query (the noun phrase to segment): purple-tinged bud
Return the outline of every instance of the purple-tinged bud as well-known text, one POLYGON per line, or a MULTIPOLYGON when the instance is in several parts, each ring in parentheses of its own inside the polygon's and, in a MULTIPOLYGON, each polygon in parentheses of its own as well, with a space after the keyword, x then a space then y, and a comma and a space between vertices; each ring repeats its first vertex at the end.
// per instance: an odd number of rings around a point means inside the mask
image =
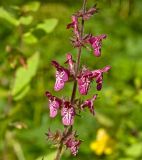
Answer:
POLYGON ((47 139, 51 141, 56 144, 59 143, 62 137, 62 134, 58 129, 55 133, 51 132, 50 128, 46 134, 47 138, 47 139))
POLYGON ((78 12, 76 14, 77 17, 81 17, 84 19, 82 20, 87 20, 91 18, 94 14, 98 12, 98 8, 96 6, 98 5, 95 5, 92 7, 86 11, 85 10, 85 14, 83 10, 81 10, 78 12))
POLYGON ((67 29, 73 28, 74 29, 74 33, 78 39, 80 36, 79 32, 79 28, 78 24, 79 26, 78 21, 78 17, 73 15, 72 18, 72 22, 67 25, 67 29))
POLYGON ((78 152, 78 150, 82 141, 77 139, 76 140, 77 136, 75 131, 73 131, 69 133, 65 138, 63 142, 66 147, 71 151, 72 155, 76 156, 78 152))
POLYGON ((65 144, 67 148, 69 148, 72 154, 72 155, 76 156, 78 152, 79 146, 80 148, 81 141, 80 140, 70 139, 65 143, 67 144, 65 144))
POLYGON ((74 66, 75 68, 74 63, 74 61, 71 54, 69 52, 66 56, 67 61, 64 63, 68 63, 69 67, 69 70, 72 75, 75 75, 75 71, 74 66))

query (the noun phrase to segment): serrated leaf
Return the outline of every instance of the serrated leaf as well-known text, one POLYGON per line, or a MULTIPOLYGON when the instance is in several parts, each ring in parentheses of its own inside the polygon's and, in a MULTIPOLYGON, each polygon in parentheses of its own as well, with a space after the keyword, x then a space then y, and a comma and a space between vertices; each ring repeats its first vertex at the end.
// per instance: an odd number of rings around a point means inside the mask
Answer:
POLYGON ((25 86, 29 84, 33 77, 34 76, 35 76, 37 69, 39 61, 39 54, 37 53, 36 52, 33 56, 28 59, 27 64, 27 68, 22 67, 18 68, 16 72, 16 76, 14 84, 12 90, 12 95, 14 96, 18 96, 19 93, 20 95, 20 93, 24 88, 25 86))
POLYGON ((24 16, 20 17, 19 22, 20 24, 27 25, 31 24, 31 23, 33 19, 34 18, 30 15, 31 16, 25 16, 27 17, 24 16))
POLYGON ((24 34, 23 37, 23 41, 28 44, 34 44, 38 42, 38 39, 30 32, 28 32, 24 34))
POLYGON ((4 19, 13 25, 16 26, 19 24, 18 20, 13 16, 11 15, 13 14, 11 14, 6 10, 2 7, 0 7, 0 18, 4 19))
POLYGON ((39 9, 40 5, 40 2, 36 1, 32 1, 34 2, 29 2, 29 3, 23 6, 23 8, 24 12, 28 12, 31 11, 35 12, 39 9))
POLYGON ((56 152, 53 152, 51 153, 44 157, 45 156, 42 156, 36 159, 37 160, 53 160, 55 158, 56 154, 56 152))
POLYGON ((40 29, 46 32, 47 33, 49 33, 53 31, 56 26, 58 22, 58 20, 54 18, 50 19, 48 19, 44 20, 44 22, 37 25, 36 29, 40 29))

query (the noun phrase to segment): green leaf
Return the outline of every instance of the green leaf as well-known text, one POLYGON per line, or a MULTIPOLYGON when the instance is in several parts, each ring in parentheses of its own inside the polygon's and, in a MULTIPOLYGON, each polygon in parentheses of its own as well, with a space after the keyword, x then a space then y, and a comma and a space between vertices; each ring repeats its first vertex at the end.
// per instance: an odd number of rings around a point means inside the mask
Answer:
POLYGON ((32 1, 34 2, 29 2, 29 3, 23 6, 23 8, 24 12, 28 12, 31 11, 35 12, 39 9, 40 5, 40 2, 36 1, 32 1))
POLYGON ((28 32, 24 34, 23 37, 23 41, 28 44, 34 44, 38 42, 38 39, 30 32, 28 32))
POLYGON ((23 98, 27 93, 30 89, 30 86, 28 85, 26 86, 25 86, 21 92, 16 96, 14 98, 15 101, 17 101, 23 98))
POLYGON ((49 33, 53 31, 56 26, 58 22, 58 20, 54 18, 50 19, 48 19, 44 20, 44 22, 37 25, 36 29, 40 29, 46 32, 47 33, 49 33))
POLYGON ((18 96, 18 95, 22 90, 23 92, 24 87, 29 84, 33 77, 34 76, 35 76, 37 69, 39 61, 39 54, 37 53, 36 52, 33 56, 28 59, 27 64, 27 68, 21 67, 17 69, 16 73, 16 77, 12 90, 12 95, 14 96, 18 96))
POLYGON ((34 18, 30 15, 31 16, 25 16, 27 17, 24 16, 20 17, 19 22, 20 24, 27 25, 31 24, 31 23, 33 19, 34 18))
POLYGON ((14 16, 13 18, 12 14, 7 11, 2 7, 0 7, 0 18, 4 19, 13 25, 16 26, 20 23, 18 21, 14 16))
POLYGON ((125 153, 129 156, 134 157, 138 157, 142 155, 142 143, 137 143, 135 144, 134 144, 131 146, 127 148, 126 147, 125 153))
POLYGON ((45 156, 42 156, 36 159, 37 160, 53 160, 55 158, 56 154, 56 152, 53 152, 51 153, 44 157, 45 156))
POLYGON ((140 104, 142 104, 142 90, 139 90, 139 91, 134 98, 135 100, 136 101, 140 104))

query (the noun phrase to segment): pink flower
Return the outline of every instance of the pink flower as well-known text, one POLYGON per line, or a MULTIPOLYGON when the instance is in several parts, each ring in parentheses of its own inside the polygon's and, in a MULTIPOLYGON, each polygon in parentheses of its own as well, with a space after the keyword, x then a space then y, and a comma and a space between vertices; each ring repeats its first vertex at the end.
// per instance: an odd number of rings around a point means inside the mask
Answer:
POLYGON ((67 101, 65 101, 64 103, 63 101, 63 106, 61 110, 62 122, 63 124, 67 126, 72 125, 73 125, 74 122, 75 110, 73 106, 72 104, 71 106, 71 103, 67 101))
POLYGON ((52 96, 50 92, 47 91, 46 94, 47 98, 48 96, 49 102, 50 116, 50 117, 54 118, 57 114, 58 110, 61 105, 62 101, 58 98, 54 96, 52 96))
POLYGON ((63 88, 65 84, 65 82, 67 82, 69 78, 69 71, 63 67, 59 65, 56 61, 52 61, 52 65, 57 69, 56 74, 56 80, 54 88, 55 91, 59 91, 59 90, 63 89, 63 88))
POLYGON ((109 71, 111 67, 109 66, 107 66, 102 69, 100 69, 92 71, 93 75, 93 77, 95 77, 97 85, 97 90, 101 90, 103 81, 103 74, 104 72, 108 72, 109 71))
POLYGON ((69 67, 69 70, 72 75, 75 75, 74 62, 74 61, 71 54, 69 52, 66 56, 67 60, 65 63, 68 63, 69 67))
POLYGON ((85 95, 87 95, 90 85, 91 82, 93 77, 91 76, 93 75, 91 71, 90 71, 85 68, 84 68, 79 76, 77 77, 78 87, 80 94, 85 95))
POLYGON ((72 22, 67 25, 67 29, 73 28, 74 29, 74 33, 77 37, 78 39, 80 37, 79 33, 78 20, 77 16, 72 16, 72 22))
POLYGON ((92 99, 89 99, 84 102, 81 106, 81 108, 89 107, 87 108, 89 108, 91 113, 94 115, 95 114, 94 110, 94 106, 93 108, 94 104, 95 99, 96 101, 97 95, 94 95, 92 99))
POLYGON ((101 56, 101 52, 102 40, 106 38, 106 36, 104 33, 103 35, 97 36, 92 36, 89 38, 89 42, 94 50, 94 55, 97 57, 101 56))
POLYGON ((91 82, 95 79, 97 84, 97 90, 101 90, 103 81, 103 74, 104 72, 108 72, 108 71, 111 67, 109 66, 107 66, 102 69, 95 70, 93 71, 89 71, 88 69, 84 68, 77 78, 78 86, 78 87, 80 94, 85 95, 87 95, 88 91, 90 87, 91 82))
POLYGON ((79 147, 81 143, 81 141, 80 140, 76 140, 71 138, 69 139, 68 140, 65 145, 66 145, 66 147, 70 149, 71 153, 75 156, 77 155, 79 147))

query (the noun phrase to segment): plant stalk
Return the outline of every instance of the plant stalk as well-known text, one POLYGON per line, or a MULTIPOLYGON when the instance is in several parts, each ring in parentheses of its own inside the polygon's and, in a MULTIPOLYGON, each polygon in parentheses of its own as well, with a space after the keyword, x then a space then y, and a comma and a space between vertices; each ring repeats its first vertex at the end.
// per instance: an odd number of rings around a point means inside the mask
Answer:
MULTIPOLYGON (((75 76, 73 88, 71 98, 71 100, 70 100, 73 105, 75 99, 77 87, 77 80, 76 80, 79 69, 80 64, 80 60, 82 51, 82 46, 80 46, 79 48, 78 46, 78 50, 77 61, 75 67, 75 76)), ((63 141, 64 137, 63 137, 60 142, 60 144, 58 148, 56 158, 53 160, 60 160, 62 152, 63 145, 63 141)), ((82 40, 84 32, 84 21, 82 17, 81 28, 80 35, 80 39, 82 40)), ((86 4, 87 0, 83 0, 83 5, 82 9, 85 14, 86 8, 86 4)), ((72 130, 72 126, 69 126, 68 128, 68 132, 65 134, 67 135, 69 131, 70 133, 72 130)))

